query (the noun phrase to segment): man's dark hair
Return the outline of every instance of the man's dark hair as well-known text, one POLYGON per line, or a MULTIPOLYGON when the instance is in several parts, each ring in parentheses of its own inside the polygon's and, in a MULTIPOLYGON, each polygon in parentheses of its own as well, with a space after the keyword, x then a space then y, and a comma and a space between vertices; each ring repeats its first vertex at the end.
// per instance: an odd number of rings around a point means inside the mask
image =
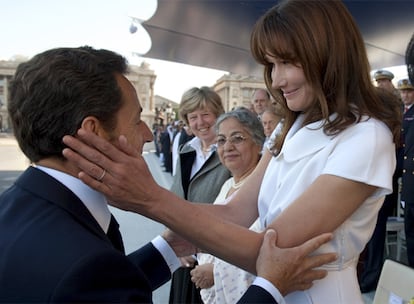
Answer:
POLYGON ((8 109, 15 135, 20 147, 30 161, 35 162, 43 158, 51 156, 62 157, 63 144, 62 137, 67 134, 74 135, 81 125, 83 119, 88 116, 94 116, 102 123, 104 128, 109 131, 116 126, 116 119, 115 115, 122 105, 122 95, 114 75, 127 73, 127 63, 124 57, 107 50, 97 50, 86 46, 77 48, 57 48, 46 51, 35 56, 30 60, 19 65, 10 84, 10 95, 8 109))
POLYGON ((413 34, 409 43, 407 47, 406 53, 406 57, 405 59, 407 67, 409 79, 410 79, 411 84, 414 84, 414 34, 413 34))

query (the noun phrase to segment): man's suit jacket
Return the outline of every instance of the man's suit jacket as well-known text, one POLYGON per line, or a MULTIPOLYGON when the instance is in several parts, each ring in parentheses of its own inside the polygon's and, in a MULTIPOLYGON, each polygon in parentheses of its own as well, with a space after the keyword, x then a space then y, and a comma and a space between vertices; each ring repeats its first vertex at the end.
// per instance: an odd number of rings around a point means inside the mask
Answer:
MULTIPOLYGON (((171 273, 163 257, 151 243, 126 256, 115 248, 105 233, 81 201, 67 188, 59 182, 42 171, 29 167, 18 179, 15 184, 0 196, 0 303, 21 302, 102 302, 123 303, 132 302, 147 303, 152 302, 152 291, 170 279, 171 273)), ((239 303, 276 303, 271 295, 260 287, 252 286, 239 303)))
POLYGON ((402 129, 403 145, 403 169, 402 180, 403 186, 402 188, 401 199, 407 203, 414 204, 414 145, 414 104, 403 116, 402 129))
POLYGON ((127 256, 115 249, 102 229, 81 201, 71 191, 56 180, 40 170, 30 167, 18 179, 14 185, 0 196, 0 302, 53 302, 57 301, 72 302, 152 302, 152 291, 170 279, 170 271, 164 260, 157 250, 150 244, 127 256))

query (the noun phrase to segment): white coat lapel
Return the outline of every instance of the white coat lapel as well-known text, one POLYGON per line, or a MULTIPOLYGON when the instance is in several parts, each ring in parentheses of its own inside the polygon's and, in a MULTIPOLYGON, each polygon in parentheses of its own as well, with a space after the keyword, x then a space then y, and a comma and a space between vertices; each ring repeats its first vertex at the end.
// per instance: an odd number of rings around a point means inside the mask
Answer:
POLYGON ((322 126, 322 121, 318 121, 307 125, 305 127, 299 128, 303 120, 303 115, 300 115, 292 127, 287 136, 284 144, 281 151, 280 156, 283 154, 284 159, 288 162, 292 162, 297 161, 322 149, 330 142, 333 136, 329 136, 325 135, 322 126))

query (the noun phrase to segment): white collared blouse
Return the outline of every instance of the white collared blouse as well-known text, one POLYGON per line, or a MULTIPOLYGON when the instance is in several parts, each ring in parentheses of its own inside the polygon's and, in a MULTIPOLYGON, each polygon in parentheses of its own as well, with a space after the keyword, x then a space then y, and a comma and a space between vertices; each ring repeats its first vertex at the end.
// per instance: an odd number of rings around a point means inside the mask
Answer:
POLYGON ((337 252, 340 257, 335 267, 341 269, 344 264, 358 256, 368 241, 375 226, 378 211, 382 204, 385 195, 392 192, 392 176, 396 165, 395 152, 391 131, 385 124, 376 119, 365 117, 358 123, 354 124, 335 136, 328 136, 323 132, 322 121, 315 122, 301 128, 304 115, 300 115, 288 133, 280 154, 272 158, 267 167, 262 183, 258 200, 260 222, 263 229, 267 226, 313 183, 320 175, 329 174, 364 183, 378 187, 377 191, 372 195, 335 231, 333 240, 319 249, 319 252, 337 252))

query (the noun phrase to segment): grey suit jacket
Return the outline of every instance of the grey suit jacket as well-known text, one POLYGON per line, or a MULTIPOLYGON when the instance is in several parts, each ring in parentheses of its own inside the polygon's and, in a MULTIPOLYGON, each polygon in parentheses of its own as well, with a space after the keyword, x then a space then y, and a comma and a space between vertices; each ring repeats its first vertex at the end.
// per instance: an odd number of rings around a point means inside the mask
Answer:
POLYGON ((179 196, 192 202, 213 203, 223 184, 227 179, 231 177, 230 171, 221 164, 217 152, 213 152, 212 154, 199 171, 190 180, 191 171, 196 155, 196 151, 189 144, 185 144, 180 150, 177 165, 177 171, 172 183, 171 191, 175 193, 179 196))

